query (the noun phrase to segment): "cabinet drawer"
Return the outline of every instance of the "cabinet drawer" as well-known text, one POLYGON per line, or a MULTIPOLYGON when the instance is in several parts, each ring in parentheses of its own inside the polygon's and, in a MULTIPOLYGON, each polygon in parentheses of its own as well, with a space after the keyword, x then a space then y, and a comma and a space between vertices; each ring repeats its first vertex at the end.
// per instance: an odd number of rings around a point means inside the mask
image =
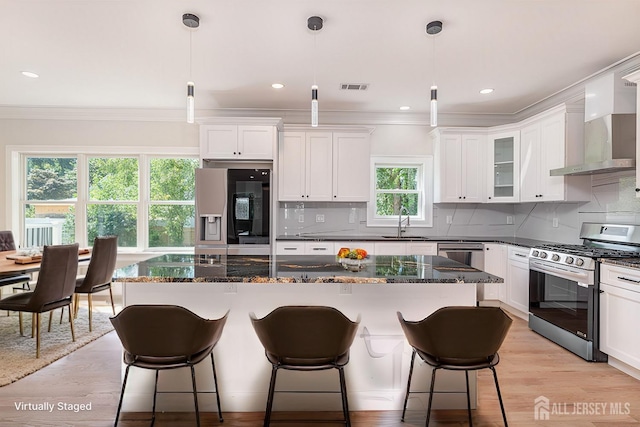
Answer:
POLYGON ((600 273, 600 281, 604 283, 635 292, 640 292, 640 270, 636 269, 604 264, 602 263, 600 273))
POLYGON ((521 262, 528 263, 529 253, 529 249, 525 248, 509 246, 508 251, 508 256, 509 260, 517 261, 521 262))
POLYGON ((306 255, 334 255, 334 244, 331 242, 305 242, 304 251, 306 255))
POLYGON ((276 242, 276 255, 303 255, 305 252, 305 242, 276 242))

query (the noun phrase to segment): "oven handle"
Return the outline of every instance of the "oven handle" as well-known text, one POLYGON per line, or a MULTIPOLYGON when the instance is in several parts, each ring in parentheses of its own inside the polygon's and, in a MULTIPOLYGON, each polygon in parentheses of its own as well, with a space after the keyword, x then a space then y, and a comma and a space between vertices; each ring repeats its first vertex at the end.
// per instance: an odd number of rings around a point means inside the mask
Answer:
POLYGON ((530 259, 529 267, 532 270, 544 273, 548 273, 558 277, 578 282, 578 284, 587 286, 594 283, 593 272, 586 270, 579 270, 546 264, 536 260, 530 259))
POLYGON ((577 285, 584 288, 588 288, 589 286, 588 284, 580 282, 577 282, 577 285))

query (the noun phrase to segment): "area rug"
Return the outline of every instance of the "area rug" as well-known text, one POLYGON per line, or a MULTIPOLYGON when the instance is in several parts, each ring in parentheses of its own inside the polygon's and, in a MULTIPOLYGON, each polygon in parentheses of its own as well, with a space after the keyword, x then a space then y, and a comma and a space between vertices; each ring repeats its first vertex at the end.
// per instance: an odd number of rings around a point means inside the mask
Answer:
POLYGON ((94 310, 92 325, 93 332, 89 332, 87 309, 80 307, 78 316, 74 321, 76 341, 71 341, 71 333, 66 308, 62 323, 60 323, 60 309, 54 311, 51 332, 47 332, 49 315, 44 313, 41 318, 42 331, 41 336, 40 358, 36 358, 36 339, 31 337, 31 314, 23 313, 24 336, 20 336, 18 314, 14 313, 7 317, 6 311, 0 311, 0 387, 16 381, 46 366, 111 331, 113 328, 109 320, 111 313, 98 312, 94 310))

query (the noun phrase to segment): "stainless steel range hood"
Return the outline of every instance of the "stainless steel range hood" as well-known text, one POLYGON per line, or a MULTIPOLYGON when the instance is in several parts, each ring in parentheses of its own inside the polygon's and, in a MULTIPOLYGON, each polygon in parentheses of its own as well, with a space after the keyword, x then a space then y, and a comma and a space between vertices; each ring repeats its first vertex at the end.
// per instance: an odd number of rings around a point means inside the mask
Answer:
POLYGON ((588 175, 636 169, 636 85, 624 80, 619 73, 610 73, 590 82, 585 85, 585 113, 584 136, 584 163, 551 170, 549 175, 558 176, 588 175))
POLYGON ((585 148, 585 160, 583 164, 550 170, 550 176, 565 176, 586 175, 612 172, 635 169, 636 165, 636 114, 610 114, 605 116, 586 122, 584 128, 585 148))

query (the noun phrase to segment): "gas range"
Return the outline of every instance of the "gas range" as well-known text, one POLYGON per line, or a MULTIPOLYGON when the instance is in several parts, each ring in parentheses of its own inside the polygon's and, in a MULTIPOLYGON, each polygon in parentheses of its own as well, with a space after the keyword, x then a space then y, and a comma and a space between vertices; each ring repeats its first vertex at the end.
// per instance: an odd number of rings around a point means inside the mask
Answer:
POLYGON ((640 257, 640 226, 616 224, 583 223, 580 235, 583 245, 549 244, 531 248, 529 260, 529 328, 589 361, 606 361, 608 356, 599 350, 599 260, 603 258, 619 258, 640 257))

